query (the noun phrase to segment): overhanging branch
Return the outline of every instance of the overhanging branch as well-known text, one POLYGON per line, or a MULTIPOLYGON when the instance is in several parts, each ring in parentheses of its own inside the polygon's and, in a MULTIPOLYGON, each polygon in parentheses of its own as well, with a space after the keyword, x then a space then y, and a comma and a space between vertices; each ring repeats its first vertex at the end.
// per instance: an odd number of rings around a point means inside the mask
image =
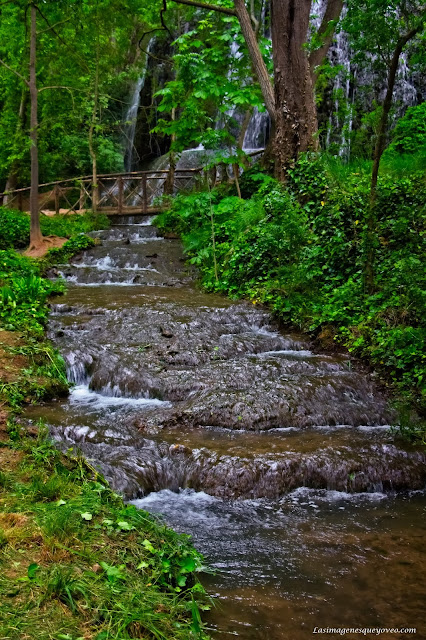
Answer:
POLYGON ((173 2, 186 5, 204 9, 211 10, 229 15, 236 17, 237 15, 235 10, 228 8, 220 6, 202 2, 198 2, 195 0, 172 0, 173 2))
POLYGON ((2 60, 0 58, 0 64, 4 66, 7 69, 14 74, 25 83, 26 86, 29 86, 29 83, 27 79, 18 72, 11 67, 2 60))

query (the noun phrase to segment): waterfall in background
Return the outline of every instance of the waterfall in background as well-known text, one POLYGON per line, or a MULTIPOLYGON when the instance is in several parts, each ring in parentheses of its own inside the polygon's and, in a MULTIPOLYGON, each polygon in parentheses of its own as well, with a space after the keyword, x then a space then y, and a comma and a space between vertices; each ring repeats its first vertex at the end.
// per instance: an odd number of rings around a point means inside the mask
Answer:
POLYGON ((124 165, 126 171, 131 171, 133 166, 134 144, 136 128, 140 103, 140 95, 145 83, 148 61, 148 55, 155 39, 154 38, 150 40, 147 48, 147 52, 144 69, 134 86, 131 98, 124 120, 124 127, 123 131, 124 143, 124 165))
POLYGON ((266 148, 268 133, 270 126, 270 118, 268 112, 260 112, 255 108, 244 138, 243 149, 247 151, 266 148))

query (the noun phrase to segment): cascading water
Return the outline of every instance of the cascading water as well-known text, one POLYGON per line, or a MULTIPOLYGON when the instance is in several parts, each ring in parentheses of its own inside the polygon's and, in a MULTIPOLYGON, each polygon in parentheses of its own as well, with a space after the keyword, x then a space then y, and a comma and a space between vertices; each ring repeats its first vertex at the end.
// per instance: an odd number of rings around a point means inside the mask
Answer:
POLYGON ((134 142, 138 112, 140 101, 140 95, 145 79, 145 71, 135 84, 134 89, 129 107, 125 117, 125 124, 126 126, 124 134, 125 138, 125 145, 124 162, 126 171, 131 171, 133 164, 134 142))
POLYGON ((145 217, 117 218, 112 229, 94 233, 104 244, 82 254, 60 270, 70 285, 64 301, 53 305, 48 332, 67 363, 69 379, 76 382, 68 400, 29 409, 28 419, 44 418, 60 448, 78 447, 101 470, 114 488, 143 509, 159 513, 177 530, 193 534, 195 543, 218 574, 204 579, 210 591, 220 599, 220 607, 210 614, 214 638, 230 634, 246 640, 308 640, 314 626, 417 627, 424 619, 424 522, 425 453, 400 442, 388 430, 395 417, 371 375, 352 366, 346 354, 316 354, 302 336, 282 333, 267 311, 259 306, 202 293, 195 285, 193 268, 185 266, 179 242, 162 238, 145 217))
POLYGON ((129 172, 133 169, 135 147, 134 145, 136 128, 140 103, 140 96, 145 82, 147 70, 148 58, 150 52, 155 41, 154 37, 150 41, 147 47, 145 66, 140 76, 134 86, 133 90, 127 111, 125 115, 123 132, 124 140, 124 162, 125 170, 129 172))

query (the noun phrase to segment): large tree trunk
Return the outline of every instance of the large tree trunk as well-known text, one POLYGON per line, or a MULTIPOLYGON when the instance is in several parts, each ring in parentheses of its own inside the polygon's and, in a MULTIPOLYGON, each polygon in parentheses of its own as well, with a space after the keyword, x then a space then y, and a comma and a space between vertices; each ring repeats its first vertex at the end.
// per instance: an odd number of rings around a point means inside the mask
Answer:
MULTIPOLYGON (((271 139, 265 154, 264 165, 274 165, 277 178, 283 181, 290 162, 298 157, 299 152, 318 149, 317 130, 317 118, 313 87, 315 78, 311 73, 309 61, 305 48, 309 23, 311 0, 271 0, 271 23, 274 69, 274 89, 272 85, 267 68, 262 57, 250 16, 245 4, 245 0, 234 0, 234 10, 197 0, 171 0, 175 2, 216 11, 237 17, 249 52, 254 74, 259 83, 267 110, 271 118, 271 139)), ((321 64, 327 53, 334 31, 334 21, 338 19, 342 8, 343 0, 329 0, 319 34, 323 38, 322 46, 312 54, 313 64, 317 65, 321 64)))
POLYGON ((30 47, 30 79, 29 84, 31 107, 30 128, 31 152, 31 178, 30 201, 30 213, 31 217, 30 226, 30 249, 39 247, 42 243, 43 239, 40 228, 38 192, 39 182, 38 149, 38 97, 36 77, 36 18, 37 10, 35 6, 31 4, 31 24, 30 47))
POLYGON ((275 89, 275 133, 273 141, 273 153, 275 161, 275 173, 278 180, 284 181, 288 166, 301 152, 318 149, 317 132, 317 119, 312 80, 307 55, 303 45, 306 43, 311 4, 311 0, 271 0, 271 20, 275 89))

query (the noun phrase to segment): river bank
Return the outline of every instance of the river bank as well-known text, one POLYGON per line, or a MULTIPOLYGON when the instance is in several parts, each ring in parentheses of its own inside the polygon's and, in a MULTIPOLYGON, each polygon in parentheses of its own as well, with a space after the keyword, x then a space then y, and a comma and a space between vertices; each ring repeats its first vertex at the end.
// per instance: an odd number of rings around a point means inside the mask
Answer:
MULTIPOLYGON (((63 249, 52 251, 42 262, 25 259, 10 249, 2 251, 2 296, 0 342, 1 399, 0 432, 0 600, 0 637, 5 640, 16 640, 23 637, 56 640, 127 638, 139 637, 184 639, 204 637, 199 611, 208 605, 196 576, 202 565, 202 557, 192 546, 187 536, 177 534, 146 512, 124 503, 122 498, 110 488, 102 474, 87 462, 76 449, 61 452, 54 446, 42 419, 29 426, 20 417, 22 406, 68 395, 68 387, 63 360, 45 337, 44 328, 48 313, 47 298, 49 294, 62 292, 63 288, 52 285, 44 277, 44 272, 59 260, 63 262, 79 251, 96 243, 86 236, 79 236, 67 242, 63 249)), ((86 221, 73 221, 68 217, 59 223, 72 230, 86 221)))
POLYGON ((354 618, 363 626, 424 626, 422 578, 416 574, 423 568, 425 457, 421 448, 397 440, 388 428, 396 418, 372 375, 356 369, 344 353, 316 354, 302 335, 283 333, 265 307, 199 291, 194 269, 186 264, 179 241, 163 238, 148 218, 115 218, 111 229, 93 233, 102 243, 52 272, 68 280, 67 297, 52 305, 48 334, 65 359, 69 378, 76 384, 69 399, 29 410, 25 417, 34 424, 42 414, 58 447, 78 449, 103 472, 113 488, 136 506, 161 515, 178 531, 192 534, 194 543, 218 574, 202 578, 210 593, 217 596, 217 605, 208 618, 215 638, 229 633, 248 640, 271 638, 275 640, 306 640, 315 626, 353 626, 354 618))

